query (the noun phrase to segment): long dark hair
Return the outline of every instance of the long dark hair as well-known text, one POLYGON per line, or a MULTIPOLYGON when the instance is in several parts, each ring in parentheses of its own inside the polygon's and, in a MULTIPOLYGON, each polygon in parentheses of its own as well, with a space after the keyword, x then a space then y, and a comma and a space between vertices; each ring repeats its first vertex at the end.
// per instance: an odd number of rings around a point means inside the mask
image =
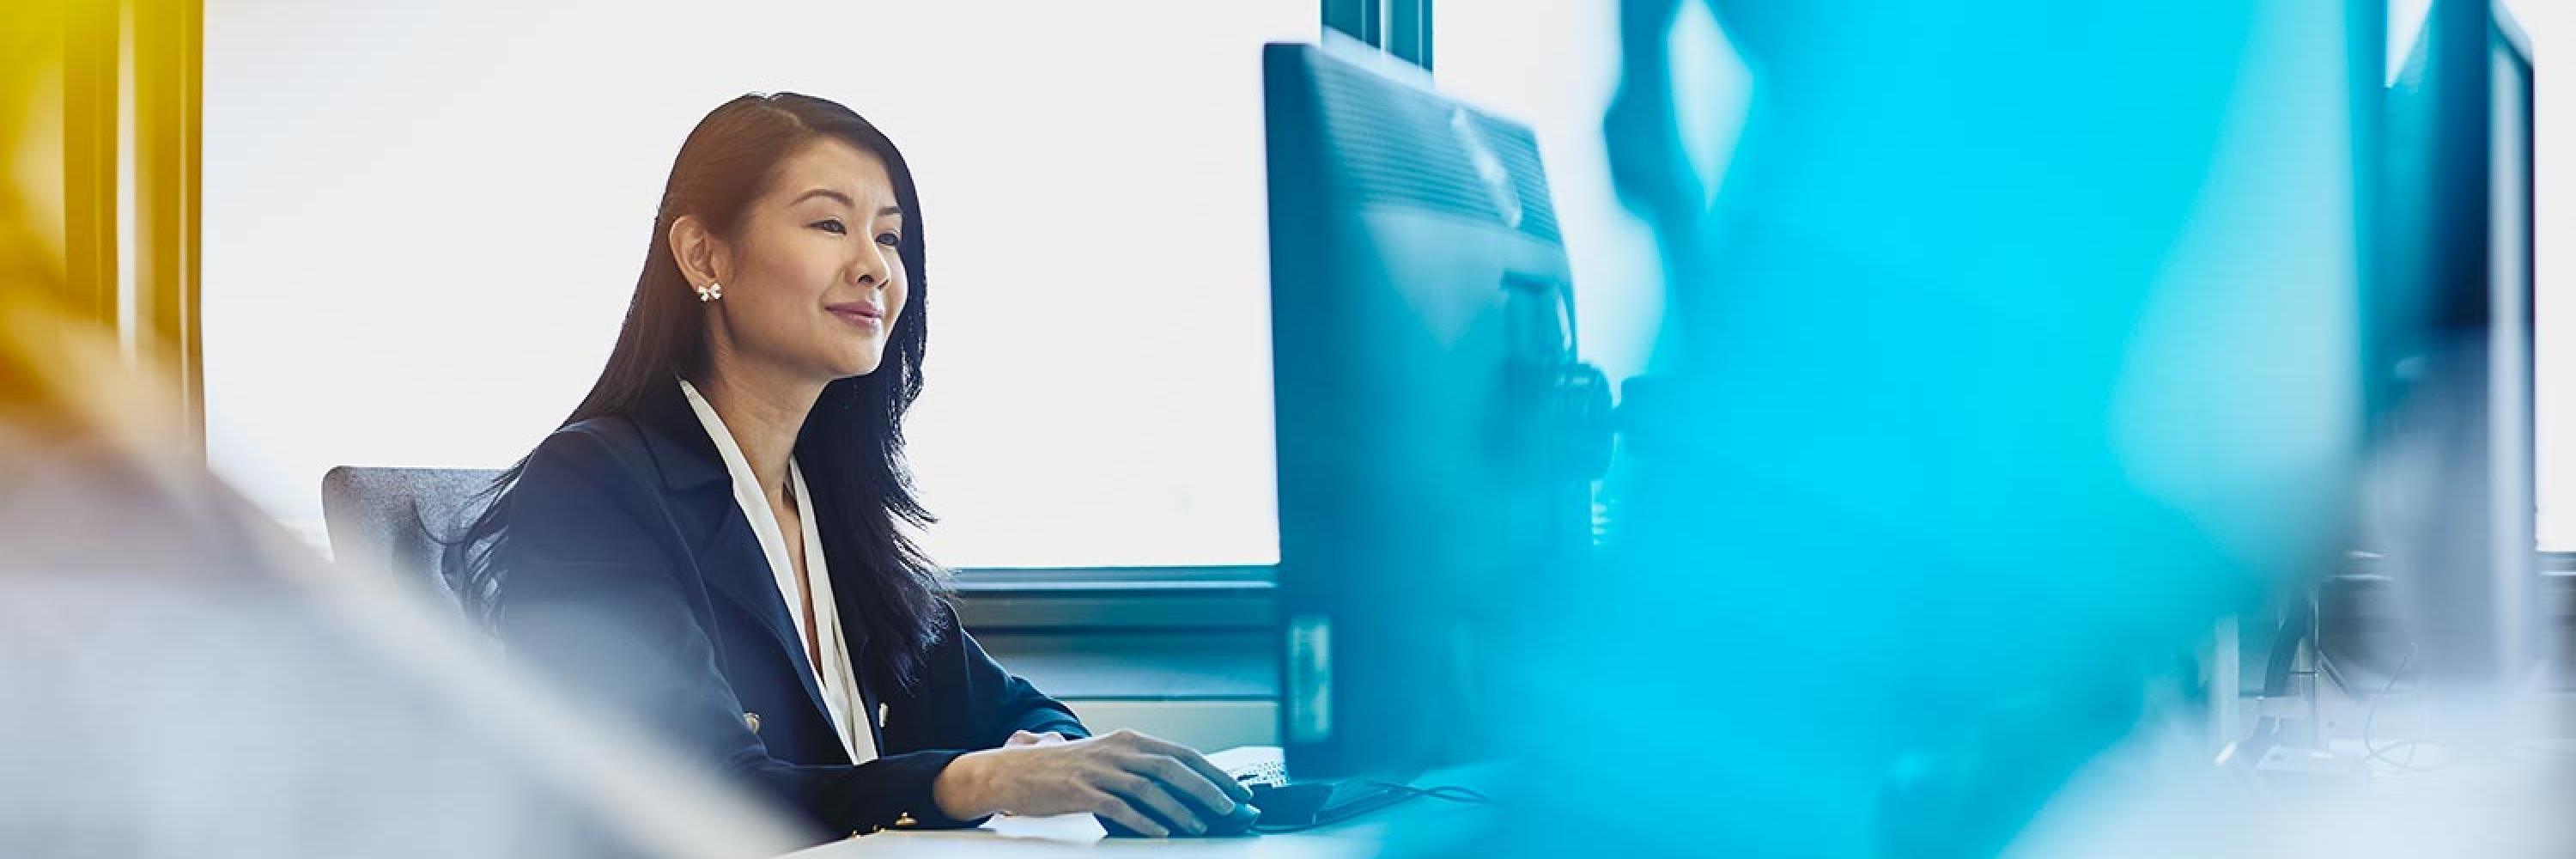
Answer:
MULTIPOLYGON (((884 161, 905 220, 896 249, 907 275, 908 295, 874 373, 831 381, 821 394, 797 437, 794 453, 809 482, 835 569, 857 569, 868 593, 859 601, 869 633, 859 667, 908 689, 918 676, 926 649, 943 633, 945 575, 902 530, 934 521, 915 496, 902 453, 901 420, 922 389, 928 295, 921 210, 909 167, 893 143, 869 122, 840 104, 807 95, 781 93, 738 97, 712 110, 689 134, 677 155, 652 229, 649 249, 616 344, 594 387, 563 422, 564 427, 599 416, 632 415, 648 396, 673 394, 678 379, 706 369, 704 311, 679 268, 669 242, 670 225, 680 216, 696 217, 718 236, 734 236, 750 203, 762 192, 775 165, 810 141, 837 138, 884 161)), ((497 619, 500 579, 507 571, 493 560, 504 542, 515 483, 527 463, 523 457, 486 491, 490 503, 450 548, 457 589, 467 610, 487 624, 497 619)))

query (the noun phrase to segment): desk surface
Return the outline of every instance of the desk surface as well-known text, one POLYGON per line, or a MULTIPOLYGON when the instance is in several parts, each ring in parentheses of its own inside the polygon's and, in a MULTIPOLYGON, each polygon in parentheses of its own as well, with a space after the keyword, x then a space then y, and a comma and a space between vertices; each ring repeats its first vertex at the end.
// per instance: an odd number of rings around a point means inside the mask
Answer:
MULTIPOLYGON (((892 830, 821 845, 790 855, 796 859, 856 859, 860 857, 920 857, 1088 855, 1152 855, 1166 857, 1266 857, 1270 859, 1334 859, 1388 855, 1454 854, 1453 846, 1481 831, 1495 820, 1492 807, 1419 797, 1340 824, 1302 832, 1233 838, 1163 839, 1109 839, 1087 814, 1048 818, 998 818, 977 830, 910 832, 892 830)), ((1434 772, 1414 781, 1421 786, 1452 784, 1483 788, 1499 783, 1498 771, 1489 765, 1434 772)))

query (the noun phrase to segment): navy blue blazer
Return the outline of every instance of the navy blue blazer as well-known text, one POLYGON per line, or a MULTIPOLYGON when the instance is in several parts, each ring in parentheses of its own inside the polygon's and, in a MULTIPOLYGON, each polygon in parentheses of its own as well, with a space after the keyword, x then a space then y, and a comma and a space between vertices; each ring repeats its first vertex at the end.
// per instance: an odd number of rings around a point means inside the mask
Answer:
MULTIPOLYGON (((943 632, 909 694, 858 666, 868 718, 881 758, 853 766, 830 724, 809 660, 753 531, 734 498, 729 473, 674 382, 633 414, 588 419, 553 433, 529 456, 509 503, 507 539, 493 558, 500 566, 497 627, 508 653, 593 701, 637 717, 684 752, 697 755, 833 835, 898 826, 971 826, 941 814, 930 793, 935 776, 960 753, 1001 745, 1016 729, 1087 735, 1072 711, 997 665, 943 606, 943 632)), ((863 563, 827 555, 849 653, 865 653, 863 563)), ((808 527, 831 517, 809 513, 808 527)))

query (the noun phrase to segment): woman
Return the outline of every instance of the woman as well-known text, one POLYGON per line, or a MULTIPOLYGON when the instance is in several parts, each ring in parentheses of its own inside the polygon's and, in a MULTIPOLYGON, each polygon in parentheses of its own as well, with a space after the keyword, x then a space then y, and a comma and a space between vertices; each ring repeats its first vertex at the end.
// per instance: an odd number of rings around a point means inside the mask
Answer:
POLYGON ((497 484, 497 500, 465 536, 479 550, 462 585, 514 654, 719 764, 832 832, 969 825, 993 813, 1087 813, 1151 836, 1204 830, 1199 808, 1224 815, 1249 794, 1193 751, 1127 731, 1091 739, 1071 711, 998 666, 961 627, 942 595, 940 574, 900 529, 931 521, 912 494, 901 456, 900 420, 921 387, 927 298, 921 215, 911 175, 894 144, 858 115, 831 101, 786 93, 737 98, 708 113, 684 143, 671 172, 630 309, 604 373, 565 423, 497 484))

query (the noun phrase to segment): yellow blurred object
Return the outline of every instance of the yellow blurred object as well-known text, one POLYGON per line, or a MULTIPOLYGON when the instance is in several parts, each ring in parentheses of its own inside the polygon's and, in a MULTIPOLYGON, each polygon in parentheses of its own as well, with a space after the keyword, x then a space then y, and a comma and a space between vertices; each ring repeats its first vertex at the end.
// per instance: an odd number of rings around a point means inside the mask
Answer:
POLYGON ((145 447, 191 465, 201 445, 197 304, 198 191, 202 0, 19 0, 0 13, 0 195, 0 377, 0 419, 27 427, 68 421, 92 427, 144 427, 160 438, 145 447))
POLYGON ((75 8, 108 5, 97 0, 33 0, 12 5, 0 22, 0 158, 5 158, 5 169, 0 169, 0 294, 55 293, 64 281, 63 56, 64 34, 75 8))

